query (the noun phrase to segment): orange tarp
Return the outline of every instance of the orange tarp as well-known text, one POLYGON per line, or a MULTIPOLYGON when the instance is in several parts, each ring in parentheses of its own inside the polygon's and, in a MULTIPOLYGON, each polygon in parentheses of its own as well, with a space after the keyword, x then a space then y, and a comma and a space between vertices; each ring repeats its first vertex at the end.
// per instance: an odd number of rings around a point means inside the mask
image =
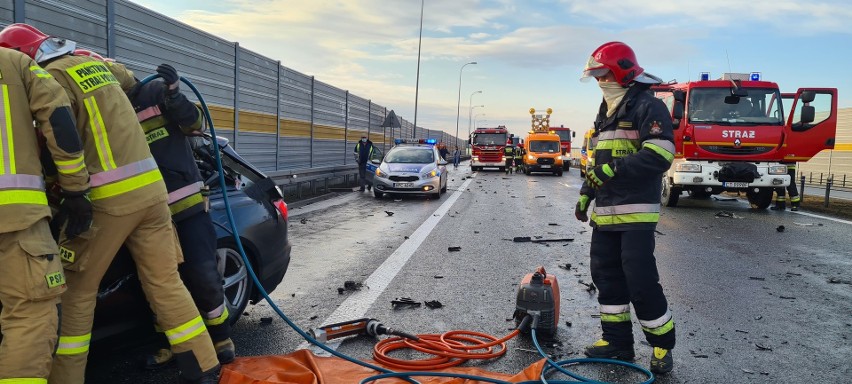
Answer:
MULTIPOLYGON (((304 349, 285 355, 246 357, 237 358, 233 363, 223 366, 220 384, 356 384, 362 380, 381 373, 336 357, 320 357, 304 349)), ((440 371, 480 376, 514 382, 520 382, 530 380, 538 380, 542 369, 546 362, 542 359, 526 368, 518 374, 513 375, 490 372, 474 367, 455 367, 440 371)), ((423 384, 473 384, 482 382, 461 379, 443 378, 415 377, 414 379, 423 384)), ((396 384, 405 382, 399 378, 377 380, 375 384, 396 384)), ((372 360, 370 364, 377 365, 372 360)))

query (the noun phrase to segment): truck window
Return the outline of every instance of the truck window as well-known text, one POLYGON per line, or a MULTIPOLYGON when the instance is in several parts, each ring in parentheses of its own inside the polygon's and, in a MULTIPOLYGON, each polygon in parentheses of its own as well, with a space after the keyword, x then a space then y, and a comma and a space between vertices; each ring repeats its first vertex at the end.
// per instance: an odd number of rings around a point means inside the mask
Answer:
POLYGON ((732 97, 729 88, 695 88, 690 91, 688 103, 689 123, 708 123, 724 125, 783 125, 783 114, 777 102, 771 102, 780 98, 779 90, 768 88, 747 88, 748 97, 732 97))
POLYGON ((545 141, 536 140, 532 141, 529 141, 529 152, 545 152, 554 153, 560 151, 560 142, 556 141, 545 141))
POLYGON ((504 145, 507 141, 507 134, 503 133, 476 133, 473 138, 473 145, 504 145))
POLYGON ((561 141, 571 141, 571 131, 567 130, 555 130, 555 133, 559 136, 561 141))

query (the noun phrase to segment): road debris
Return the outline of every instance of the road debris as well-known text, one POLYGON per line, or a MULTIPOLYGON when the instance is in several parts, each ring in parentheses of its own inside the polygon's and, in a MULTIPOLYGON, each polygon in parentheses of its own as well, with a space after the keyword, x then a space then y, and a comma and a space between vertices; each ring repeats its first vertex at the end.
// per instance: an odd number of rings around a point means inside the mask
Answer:
POLYGON ((338 294, 342 294, 347 291, 357 291, 361 289, 364 285, 365 284, 361 283, 349 280, 344 282, 344 286, 343 287, 339 287, 337 288, 338 292, 338 294))
POLYGON ((779 225, 776 229, 777 232, 784 232, 785 230, 785 226, 783 225, 779 225))
POLYGON ((832 284, 843 284, 852 285, 852 282, 835 277, 830 277, 832 278, 829 278, 828 282, 832 284))
POLYGON ((306 224, 307 222, 307 218, 301 218, 300 221, 301 224, 306 224))
POLYGON ((318 318, 318 315, 314 315, 310 317, 309 320, 314 320, 318 318))
POLYGON ((778 296, 782 299, 795 300, 796 298, 797 297, 787 296, 778 296))
POLYGON ((431 300, 433 301, 425 301, 424 303, 426 306, 427 307, 431 309, 436 309, 444 307, 442 306, 444 305, 440 302, 436 300, 431 300))
POLYGON ((665 234, 657 230, 654 230, 654 232, 660 235, 663 235, 664 237, 665 234))
POLYGON ((421 303, 410 298, 406 297, 400 297, 402 298, 397 298, 391 301, 392 307, 395 309, 401 307, 420 307, 421 303))
POLYGON ((442 279, 445 277, 441 275, 436 275, 434 276, 433 277, 433 278, 438 279, 442 279))
POLYGON ((721 198, 714 196, 713 195, 713 199, 716 201, 727 202, 737 201, 737 199, 733 198, 721 198))
POLYGON ((452 247, 448 247, 448 251, 451 252, 457 252, 461 250, 461 247, 459 246, 450 246, 452 247))
POLYGON ((390 211, 384 211, 387 215, 388 216, 393 216, 394 214, 394 212, 390 211))
POLYGON ((549 226, 558 226, 561 224, 555 223, 548 223, 549 226))
POLYGON ((715 214, 716 219, 717 218, 727 218, 742 219, 745 217, 739 216, 737 215, 732 212, 728 211, 720 211, 715 214))
POLYGON ((597 289, 594 283, 593 282, 587 283, 586 284, 583 280, 579 280, 578 283, 587 287, 586 291, 589 292, 595 292, 597 289))
POLYGON ((571 270, 572 266, 572 264, 571 263, 567 263, 563 265, 562 264, 558 265, 560 269, 571 270))
POLYGON ((748 278, 752 280, 765 281, 765 278, 763 277, 755 277, 751 276, 748 278))
POLYGON ((272 317, 260 317, 262 318, 260 320, 262 324, 268 324, 272 323, 273 319, 272 317))
POLYGON ((768 346, 760 345, 762 344, 755 343, 757 350, 772 351, 772 348, 768 346))
POLYGON ((540 236, 535 236, 535 240, 531 237, 527 236, 520 237, 514 237, 512 241, 515 242, 519 242, 523 243, 528 242, 536 243, 557 242, 571 242, 575 240, 572 238, 566 238, 548 239, 544 239, 540 236))

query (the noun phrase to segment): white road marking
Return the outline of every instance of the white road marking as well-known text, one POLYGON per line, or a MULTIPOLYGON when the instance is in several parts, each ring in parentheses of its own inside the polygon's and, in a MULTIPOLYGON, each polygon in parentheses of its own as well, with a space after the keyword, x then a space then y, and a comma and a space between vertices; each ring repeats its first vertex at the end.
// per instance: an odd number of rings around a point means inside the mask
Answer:
MULTIPOLYGON (((383 262, 363 283, 370 288, 351 293, 347 299, 330 315, 320 324, 330 324, 362 318, 407 262, 459 198, 473 180, 473 176, 470 176, 457 191, 450 195, 444 203, 419 226, 412 235, 383 262)), ((328 356, 329 354, 305 341, 299 345, 298 349, 304 349, 311 347, 313 352, 318 355, 328 356)), ((327 344, 331 349, 335 349, 340 345, 340 341, 334 341, 327 344)))
POLYGON ((332 207, 343 204, 356 199, 364 192, 353 192, 342 197, 330 199, 311 204, 298 208, 293 209, 288 212, 288 217, 293 217, 332 207))
POLYGON ((580 187, 567 184, 568 183, 559 183, 562 185, 568 188, 575 189, 580 189, 580 187))
POLYGON ((823 219, 838 222, 840 223, 852 225, 852 221, 843 220, 825 216, 815 214, 799 211, 794 211, 796 212, 791 211, 791 213, 794 213, 806 216, 823 219))

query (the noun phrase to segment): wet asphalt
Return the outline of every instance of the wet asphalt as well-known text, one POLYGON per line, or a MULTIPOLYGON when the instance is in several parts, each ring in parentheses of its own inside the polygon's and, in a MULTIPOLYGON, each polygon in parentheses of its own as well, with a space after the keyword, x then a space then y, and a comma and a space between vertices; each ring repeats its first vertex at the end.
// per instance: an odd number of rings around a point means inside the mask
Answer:
MULTIPOLYGON (((562 298, 557 340, 544 342, 544 350, 557 360, 581 356, 582 347, 599 337, 596 294, 585 285, 591 281, 588 258, 591 229, 573 218, 573 210, 581 180, 575 168, 563 176, 507 174, 496 171, 472 172, 464 165, 450 172, 449 193, 439 200, 412 197, 375 199, 370 192, 341 193, 325 201, 291 210, 290 238, 294 245, 289 272, 270 297, 302 329, 323 325, 342 303, 367 309, 352 316, 375 318, 392 327, 419 334, 464 329, 502 336, 510 332, 518 282, 540 264, 558 278, 562 298), (388 287, 367 293, 372 287, 339 291, 347 282, 364 283, 395 251, 414 250, 399 272, 385 277, 388 287), (442 303, 443 308, 394 308, 390 301, 401 297, 442 303), (417 248, 408 243, 427 219, 441 217, 417 248), (516 243, 511 240, 519 236, 574 240, 544 243, 516 243), (456 193, 461 193, 443 216, 436 212, 456 193), (373 296, 374 301, 363 302, 362 296, 373 296), (467 181, 466 191, 457 191, 467 181)), ((707 383, 848 382, 852 368, 852 223, 787 212, 751 211, 745 201, 719 197, 696 201, 683 195, 677 208, 664 208, 656 237, 656 254, 661 280, 676 320, 678 343, 674 351, 675 372, 656 381, 662 383, 707 383)), ((153 372, 141 369, 141 356, 151 348, 150 338, 127 335, 126 340, 93 346, 87 383, 172 383, 176 374, 173 368, 153 372)), ((264 303, 250 306, 233 330, 239 356, 283 355, 299 348, 303 340, 264 303)), ((507 354, 499 359, 465 364, 511 374, 540 359, 528 335, 509 340, 507 354)), ((623 383, 641 382, 642 376, 621 369, 594 365, 576 368, 578 373, 602 380, 623 383)), ((371 359, 373 340, 363 337, 346 340, 337 350, 360 359, 371 359)), ((647 367, 651 350, 635 323, 637 364, 647 367)))

